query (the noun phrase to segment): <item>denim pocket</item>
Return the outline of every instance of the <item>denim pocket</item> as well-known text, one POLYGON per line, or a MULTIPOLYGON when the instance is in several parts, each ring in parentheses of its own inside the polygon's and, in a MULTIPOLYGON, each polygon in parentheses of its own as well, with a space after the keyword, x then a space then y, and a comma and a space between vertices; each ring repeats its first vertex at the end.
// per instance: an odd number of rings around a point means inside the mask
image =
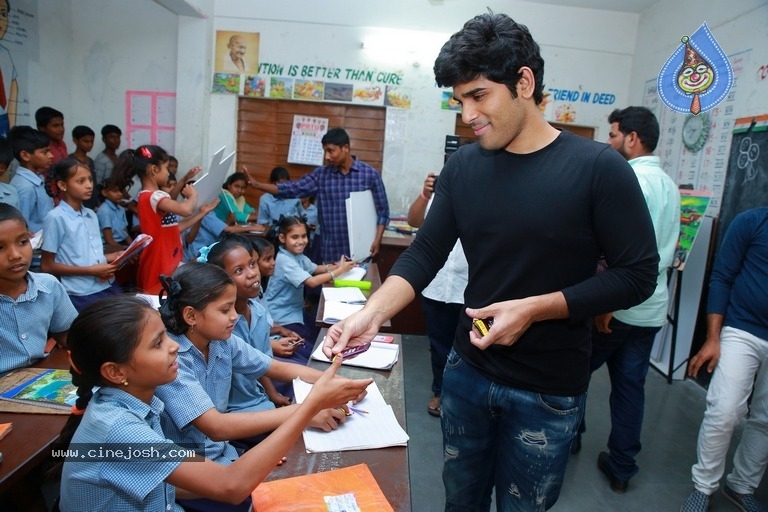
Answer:
POLYGON ((580 408, 580 397, 551 395, 539 393, 539 400, 543 408, 544 408, 558 415, 568 415, 578 412, 580 408))
POLYGON ((446 361, 446 367, 453 368, 457 368, 462 362, 461 358, 455 350, 455 349, 451 348, 446 361))

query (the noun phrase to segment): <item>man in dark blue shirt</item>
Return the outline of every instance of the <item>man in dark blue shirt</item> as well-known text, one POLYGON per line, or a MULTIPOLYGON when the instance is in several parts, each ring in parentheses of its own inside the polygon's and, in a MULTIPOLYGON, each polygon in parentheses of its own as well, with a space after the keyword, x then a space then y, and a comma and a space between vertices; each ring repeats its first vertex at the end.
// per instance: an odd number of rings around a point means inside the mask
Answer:
POLYGON ((690 361, 688 373, 694 377, 705 363, 709 372, 714 372, 707 392, 707 407, 700 429, 697 448, 697 463, 691 468, 695 489, 682 505, 681 512, 705 512, 724 472, 725 460, 734 428, 748 412, 747 400, 755 387, 750 414, 734 457, 734 469, 727 477, 722 493, 742 510, 753 511, 766 510, 755 500, 754 493, 762 478, 768 462, 768 369, 765 364, 768 359, 768 208, 754 208, 736 216, 726 232, 712 272, 707 310, 707 338, 701 349, 690 361))

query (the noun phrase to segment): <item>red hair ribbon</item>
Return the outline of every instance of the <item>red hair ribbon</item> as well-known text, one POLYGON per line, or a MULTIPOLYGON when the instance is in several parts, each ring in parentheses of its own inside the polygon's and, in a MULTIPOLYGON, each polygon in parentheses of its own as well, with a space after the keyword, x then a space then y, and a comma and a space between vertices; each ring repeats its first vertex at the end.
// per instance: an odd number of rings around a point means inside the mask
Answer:
POLYGON ((139 151, 144 158, 151 159, 152 156, 150 151, 146 146, 142 146, 139 151))
POLYGON ((76 406, 78 405, 73 405, 71 409, 71 414, 74 415, 81 416, 84 414, 85 410, 86 409, 80 409, 76 406))

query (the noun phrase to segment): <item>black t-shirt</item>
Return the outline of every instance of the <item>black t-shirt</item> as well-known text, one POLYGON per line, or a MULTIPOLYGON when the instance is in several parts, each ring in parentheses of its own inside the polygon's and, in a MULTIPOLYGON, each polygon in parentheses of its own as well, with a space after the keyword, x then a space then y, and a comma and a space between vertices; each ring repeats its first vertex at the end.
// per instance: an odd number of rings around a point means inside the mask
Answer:
POLYGON ((397 261, 390 274, 404 277, 419 293, 441 268, 457 237, 461 239, 469 265, 469 280, 465 292, 465 305, 477 309, 497 302, 562 291, 568 304, 570 319, 537 322, 511 347, 493 346, 481 351, 469 342, 470 319, 462 312, 454 345, 461 357, 494 381, 514 387, 554 395, 574 395, 585 391, 589 381, 590 326, 593 315, 627 308, 642 302, 655 289, 658 260, 654 231, 643 195, 632 169, 623 157, 606 145, 562 131, 556 140, 537 152, 520 155, 502 151, 484 151, 477 143, 461 147, 447 162, 440 176, 431 210, 412 244, 397 261), (599 256, 604 254, 611 269, 598 275, 594 274, 599 256))

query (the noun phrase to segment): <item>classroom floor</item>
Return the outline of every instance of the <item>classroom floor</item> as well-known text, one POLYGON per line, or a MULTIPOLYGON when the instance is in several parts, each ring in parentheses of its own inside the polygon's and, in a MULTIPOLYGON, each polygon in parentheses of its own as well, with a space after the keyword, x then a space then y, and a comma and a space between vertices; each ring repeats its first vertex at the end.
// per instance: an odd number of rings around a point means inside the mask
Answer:
MULTIPOLYGON (((705 406, 705 390, 692 380, 676 381, 670 386, 661 375, 651 369, 646 382, 646 411, 642 437, 643 449, 638 457, 639 473, 630 481, 628 490, 623 496, 610 490, 607 480, 597 468, 596 462, 599 451, 605 451, 610 425, 607 406, 610 389, 607 370, 603 367, 594 374, 589 392, 586 416, 589 430, 584 436, 582 451, 571 458, 559 501, 551 510, 555 512, 617 511, 624 512, 649 511, 677 511, 692 489, 690 469, 695 460, 698 430, 705 406)), ((444 496, 441 476, 442 464, 442 443, 440 420, 427 414, 426 406, 431 396, 431 378, 428 343, 425 336, 403 336, 405 392, 409 449, 412 508, 413 512, 435 512, 444 510, 444 496)), ((711 512, 739 510, 718 492, 713 496, 711 512)), ((768 504, 768 485, 762 484, 756 495, 763 504, 768 504)), ((731 445, 725 473, 730 472, 732 456, 740 434, 738 430, 731 445)))

